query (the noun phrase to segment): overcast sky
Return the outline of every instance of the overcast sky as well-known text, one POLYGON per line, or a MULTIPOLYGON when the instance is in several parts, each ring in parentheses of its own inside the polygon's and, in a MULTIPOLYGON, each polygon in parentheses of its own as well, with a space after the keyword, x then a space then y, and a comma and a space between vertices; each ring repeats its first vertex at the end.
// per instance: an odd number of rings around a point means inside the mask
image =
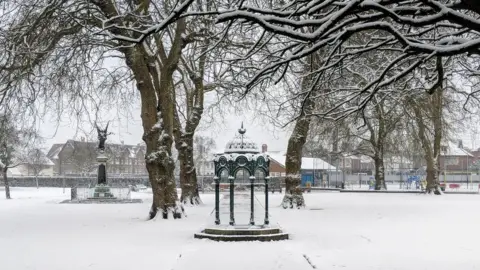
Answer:
MULTIPOLYGON (((200 126, 197 130, 197 134, 212 137, 215 141, 219 152, 223 150, 227 142, 234 137, 243 120, 247 133, 245 134, 260 146, 265 143, 270 151, 286 151, 290 131, 276 127, 257 114, 259 110, 252 109, 241 114, 237 114, 230 112, 217 113, 212 120, 215 123, 205 126, 209 116, 204 115, 200 126)), ((141 124, 140 113, 140 106, 139 101, 136 101, 129 111, 131 115, 126 117, 124 108, 111 109, 108 113, 103 114, 100 118, 104 125, 108 119, 111 122, 108 130, 114 133, 108 137, 107 143, 120 143, 122 140, 126 144, 134 145, 142 142, 143 128, 141 124)), ((78 123, 75 117, 71 118, 65 116, 60 124, 45 120, 39 124, 41 134, 45 139, 44 148, 47 152, 53 143, 64 143, 69 139, 79 140, 83 137, 89 138, 90 141, 96 141, 96 132, 90 123, 91 120, 85 119, 82 123, 78 123)), ((475 120, 464 120, 463 127, 454 129, 452 137, 455 140, 462 139, 464 147, 475 149, 480 148, 480 130, 475 120), (464 123, 469 121, 471 124, 464 123)), ((206 102, 210 98, 207 95, 206 102)))
MULTIPOLYGON (((259 117, 254 116, 254 112, 250 111, 242 115, 237 115, 233 113, 227 113, 214 119, 215 125, 207 127, 203 124, 197 133, 214 139, 217 146, 217 151, 223 151, 226 144, 236 134, 242 120, 247 131, 246 135, 252 139, 260 146, 265 143, 270 151, 285 151, 287 147, 288 137, 290 132, 275 127, 271 124, 264 120, 259 120, 259 117)), ((96 141, 96 132, 86 120, 83 124, 79 124, 73 119, 65 117, 63 122, 58 125, 45 120, 40 125, 41 136, 45 137, 44 148, 47 152, 53 143, 64 143, 69 139, 73 139, 80 140, 82 136, 96 141)), ((141 124, 140 113, 140 108, 137 107, 132 110, 132 116, 128 119, 118 116, 115 112, 109 115, 101 118, 111 120, 109 130, 115 134, 108 136, 107 143, 119 143, 123 140, 125 144, 133 145, 142 142, 143 129, 141 124)), ((474 129, 456 130, 458 138, 463 140, 464 147, 475 149, 480 148, 480 134, 475 134, 474 129)))

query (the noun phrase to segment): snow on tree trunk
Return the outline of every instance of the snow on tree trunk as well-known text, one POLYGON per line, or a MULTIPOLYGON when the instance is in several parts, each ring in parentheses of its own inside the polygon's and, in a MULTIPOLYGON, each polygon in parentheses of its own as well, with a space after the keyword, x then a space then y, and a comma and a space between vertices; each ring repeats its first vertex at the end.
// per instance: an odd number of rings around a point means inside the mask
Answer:
POLYGON ((187 117, 185 124, 184 132, 182 132, 181 122, 178 116, 177 108, 175 107, 174 116, 175 130, 174 128, 175 140, 175 144, 179 154, 178 159, 180 166, 180 182, 182 191, 180 199, 182 203, 193 205, 201 204, 201 200, 199 195, 196 171, 193 151, 194 147, 193 139, 196 129, 200 122, 203 112, 204 95, 205 87, 203 81, 207 51, 209 41, 207 41, 202 55, 198 60, 198 68, 200 74, 195 73, 192 69, 186 68, 190 78, 194 84, 194 88, 190 91, 186 91, 185 96, 186 113, 187 117))
POLYGON ((193 137, 190 136, 187 138, 184 137, 183 143, 177 148, 179 152, 178 159, 180 163, 180 184, 182 192, 181 194, 180 201, 184 204, 196 205, 201 204, 201 200, 199 194, 197 180, 196 170, 194 165, 193 152, 193 137))
POLYGON ((371 145, 373 152, 371 157, 374 161, 375 165, 375 190, 386 190, 384 160, 385 144, 388 134, 394 130, 397 123, 396 117, 392 117, 392 115, 386 115, 384 107, 385 107, 384 101, 383 99, 379 100, 376 98, 373 99, 374 107, 374 116, 376 119, 378 124, 374 126, 371 120, 366 120, 365 123, 369 131, 370 135, 369 141, 371 145))
POLYGON ((386 187, 384 169, 384 163, 383 156, 376 156, 374 157, 375 167, 375 190, 384 190, 388 189, 386 187))
POLYGON ((426 171, 427 173, 426 180, 427 184, 426 189, 426 193, 430 194, 432 193, 436 195, 441 195, 441 191, 440 186, 438 175, 439 175, 438 171, 438 167, 437 158, 433 158, 428 161, 427 162, 427 167, 426 171))
POLYGON ((6 199, 11 199, 10 191, 10 187, 8 178, 7 173, 7 169, 2 169, 3 177, 4 182, 5 190, 6 199))
POLYGON ((162 70, 151 68, 145 61, 147 53, 141 45, 137 45, 125 51, 126 62, 132 71, 137 84, 141 99, 141 117, 144 130, 143 139, 146 144, 146 156, 145 154, 146 166, 153 193, 153 201, 149 215, 152 220, 157 214, 158 210, 162 211, 162 217, 167 220, 169 213, 172 213, 174 218, 181 218, 183 208, 178 200, 174 175, 175 164, 172 155, 173 133, 173 111, 172 90, 173 86, 172 75, 176 67, 176 64, 168 65, 162 70))
POLYGON ((300 187, 301 181, 301 174, 302 152, 303 147, 306 141, 306 138, 308 134, 310 123, 310 118, 302 117, 297 120, 293 131, 289 139, 288 144, 285 163, 286 175, 285 181, 286 191, 282 203, 284 208, 292 208, 296 206, 298 208, 304 206, 305 204, 303 193, 300 187))
MULTIPOLYGON (((177 69, 185 43, 184 34, 186 30, 186 18, 181 18, 175 21, 175 26, 171 36, 172 40, 164 44, 162 38, 155 38, 149 41, 132 45, 118 47, 118 51, 125 55, 125 62, 132 73, 141 99, 141 116, 143 128, 143 139, 146 144, 146 166, 153 192, 153 200, 149 218, 154 218, 160 209, 165 219, 171 211, 175 218, 181 217, 180 210, 184 211, 178 200, 174 175, 175 164, 172 155, 173 134, 174 128, 175 87, 173 74, 177 69), (164 49, 168 47, 168 52, 164 49)), ((121 15, 117 6, 111 1, 92 1, 107 19, 117 18, 121 15)), ((137 34, 122 28, 112 28, 105 29, 110 34, 127 37, 134 38, 137 34)), ((132 13, 149 18, 149 4, 132 13)))
POLYGON ((427 180, 426 193, 429 194, 441 195, 442 193, 440 189, 438 175, 438 159, 440 152, 443 128, 443 90, 440 86, 432 95, 427 97, 423 102, 418 102, 415 100, 408 100, 411 106, 415 115, 415 119, 417 126, 417 135, 422 147, 427 166, 426 171, 427 173, 426 182, 427 180), (433 139, 428 136, 430 131, 428 129, 432 130, 433 134, 433 139), (431 126, 427 126, 427 121, 431 121, 431 126))
POLYGON ((162 210, 162 218, 167 219, 169 213, 172 213, 174 218, 180 218, 183 211, 183 209, 178 200, 174 175, 174 169, 175 165, 171 153, 172 138, 161 129, 163 128, 153 128, 151 132, 146 137, 144 134, 144 139, 146 143, 146 166, 149 176, 150 181, 152 186, 153 198, 152 206, 150 212, 150 217, 151 219, 155 217, 158 210, 162 210))
MULTIPOLYGON (((313 90, 309 93, 304 98, 300 114, 296 121, 294 128, 288 142, 285 165, 286 174, 285 183, 286 189, 282 204, 285 209, 289 207, 292 208, 296 206, 298 208, 305 206, 305 203, 302 191, 300 187, 301 181, 301 168, 303 152, 302 152, 309 132, 311 120, 310 116, 314 109, 315 105, 312 98, 316 90, 313 90)), ((310 56, 310 62, 304 66, 306 73, 310 72, 316 67, 321 64, 321 59, 319 59, 319 55, 315 54, 310 56)), ((310 89, 314 80, 314 75, 310 74, 303 79, 301 84, 302 90, 307 91, 310 89)))

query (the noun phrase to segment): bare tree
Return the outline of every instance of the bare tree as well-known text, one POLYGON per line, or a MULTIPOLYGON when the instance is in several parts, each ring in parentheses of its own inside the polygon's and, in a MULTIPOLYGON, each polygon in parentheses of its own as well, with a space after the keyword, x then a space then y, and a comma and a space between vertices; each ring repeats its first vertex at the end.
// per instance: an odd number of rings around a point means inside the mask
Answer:
POLYGON ((32 147, 31 149, 27 151, 26 156, 22 161, 27 167, 30 172, 30 169, 35 177, 35 180, 37 189, 39 188, 38 177, 41 172, 48 167, 51 162, 41 149, 37 147, 32 147))
POLYGON ((319 90, 320 86, 316 85, 319 78, 311 73, 315 68, 316 66, 321 65, 320 54, 315 54, 310 57, 308 62, 304 63, 304 72, 305 76, 302 81, 301 86, 303 94, 300 108, 299 115, 296 119, 294 127, 289 139, 287 149, 285 164, 286 175, 285 182, 286 189, 283 201, 283 207, 287 208, 289 205, 292 209, 295 205, 297 208, 305 206, 302 190, 300 189, 301 177, 301 169, 304 145, 306 141, 309 132, 311 121, 311 116, 314 111, 315 107, 314 99, 313 95, 322 90, 319 90), (307 91, 314 87, 316 91, 313 92, 307 91))
MULTIPOLYGON (((141 100, 144 134, 143 138, 146 143, 146 164, 154 195, 150 215, 152 219, 160 208, 165 219, 172 212, 175 218, 180 217, 181 211, 178 202, 173 174, 174 163, 171 156, 174 125, 174 101, 173 92, 175 84, 174 74, 179 63, 182 50, 190 40, 185 39, 187 18, 178 19, 194 1, 141 1, 133 2, 118 0, 73 2, 58 0, 40 4, 33 1, 15 3, 12 9, 24 10, 18 18, 10 18, 9 24, 4 33, 8 59, 16 58, 20 61, 8 61, 8 63, 26 63, 26 68, 13 66, 8 66, 2 70, 13 76, 11 80, 23 85, 28 85, 32 90, 32 95, 37 101, 39 93, 48 108, 58 109, 66 100, 78 116, 90 109, 86 101, 98 99, 106 100, 113 96, 122 97, 128 102, 118 85, 129 83, 133 77, 141 100), (114 72, 101 68, 105 59, 120 59, 121 67, 114 72), (104 70, 108 92, 104 88, 92 89, 87 80, 93 81, 95 88, 100 86, 95 74, 104 70), (34 54, 42 57, 32 57, 32 47, 36 50, 34 54), (79 80, 80 74, 86 74, 86 79, 79 80), (19 71, 12 74, 11 70, 19 71)), ((9 87, 7 97, 13 97, 25 91, 16 92, 9 87)))
POLYGON ((33 130, 22 127, 16 123, 12 115, 3 113, 5 114, 0 115, 0 169, 2 173, 5 190, 6 198, 11 200, 10 187, 8 177, 8 170, 17 166, 20 164, 24 153, 23 151, 36 136, 36 134, 33 130))
MULTIPOLYGON (((306 1, 294 0, 275 8, 267 8, 254 1, 242 1, 232 10, 220 12, 217 22, 253 24, 263 29, 266 34, 259 36, 250 47, 252 52, 266 45, 271 36, 281 36, 285 41, 281 44, 276 43, 276 49, 271 51, 271 60, 258 68, 256 74, 247 85, 247 92, 265 82, 277 82, 286 76, 288 68, 293 64, 320 50, 325 50, 327 55, 323 64, 315 69, 317 73, 325 72, 334 69, 344 69, 354 64, 356 59, 370 52, 382 54, 388 51, 393 57, 388 58, 367 84, 353 85, 342 92, 340 88, 329 90, 345 97, 333 107, 329 107, 316 114, 337 120, 363 110, 376 94, 381 91, 392 92, 387 87, 409 77, 412 73, 419 74, 430 82, 423 89, 431 95, 445 79, 431 68, 427 73, 418 71, 427 69, 430 62, 435 62, 436 57, 444 58, 459 54, 470 59, 478 59, 480 38, 478 31, 479 27, 480 9, 470 0, 451 1, 447 0, 423 1, 410 1, 324 0, 306 1), (348 106, 352 99, 362 98, 355 106, 348 106), (359 44, 358 38, 359 34, 365 36, 359 44), (306 30, 314 28, 313 32, 306 30)), ((466 94, 468 101, 471 96, 475 96, 477 92, 466 94)), ((469 68, 471 74, 476 74, 475 69, 469 68)))
POLYGON ((211 138, 207 136, 196 135, 194 138, 194 160, 195 164, 199 164, 212 162, 211 158, 216 148, 216 145, 215 141, 211 138))

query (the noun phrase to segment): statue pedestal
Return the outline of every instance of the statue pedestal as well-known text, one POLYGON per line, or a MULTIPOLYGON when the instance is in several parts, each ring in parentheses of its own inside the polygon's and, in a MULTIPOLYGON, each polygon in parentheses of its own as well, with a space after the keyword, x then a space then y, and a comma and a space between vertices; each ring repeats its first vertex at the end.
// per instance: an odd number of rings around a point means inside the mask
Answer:
POLYGON ((111 188, 107 185, 100 184, 95 186, 93 194, 93 197, 87 198, 90 199, 116 199, 116 197, 111 193, 110 189, 111 188))
POLYGON ((94 189, 93 196, 93 197, 87 199, 116 199, 112 193, 111 194, 110 188, 107 183, 106 170, 106 163, 108 159, 109 158, 105 155, 103 150, 102 149, 97 157, 97 160, 99 164, 98 169, 97 184, 94 189))

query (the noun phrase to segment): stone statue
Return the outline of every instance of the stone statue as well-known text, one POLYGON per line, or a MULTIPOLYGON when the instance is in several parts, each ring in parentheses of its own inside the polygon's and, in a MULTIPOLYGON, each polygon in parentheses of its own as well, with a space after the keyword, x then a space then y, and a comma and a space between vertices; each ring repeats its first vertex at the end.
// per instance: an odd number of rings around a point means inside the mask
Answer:
POLYGON ((105 149, 105 141, 107 140, 107 136, 112 134, 114 133, 108 133, 108 128, 109 122, 107 122, 105 129, 101 129, 95 122, 95 124, 97 131, 99 143, 99 147, 98 145, 99 150, 103 152, 105 149))
POLYGON ((114 198, 110 191, 103 186, 107 185, 106 168, 106 162, 108 158, 104 155, 105 147, 105 141, 107 140, 107 136, 114 133, 108 133, 109 121, 104 129, 102 129, 98 126, 95 121, 95 126, 97 130, 98 137, 99 143, 98 147, 99 151, 99 155, 97 156, 97 160, 99 163, 97 181, 97 185, 102 185, 102 187, 95 191, 94 198, 101 197, 105 197, 114 198))

